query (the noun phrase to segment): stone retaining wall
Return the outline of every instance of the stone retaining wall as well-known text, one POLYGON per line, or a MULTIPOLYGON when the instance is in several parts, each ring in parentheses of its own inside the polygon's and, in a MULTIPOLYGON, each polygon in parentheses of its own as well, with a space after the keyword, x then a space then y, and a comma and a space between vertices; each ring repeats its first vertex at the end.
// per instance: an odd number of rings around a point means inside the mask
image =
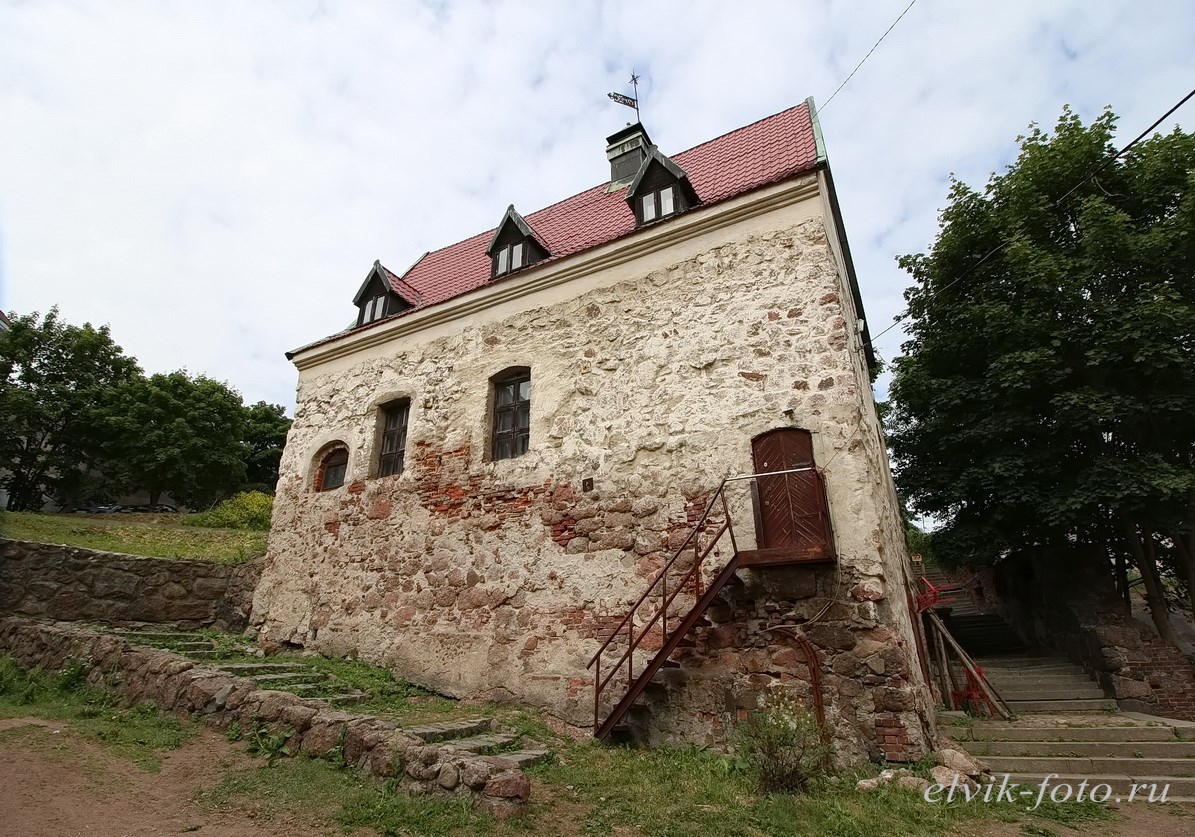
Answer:
POLYGON ((1195 720, 1195 669, 1178 648, 1164 641, 1135 620, 1115 590, 1109 573, 1099 560, 1084 560, 1082 556, 1050 555, 1013 557, 1000 562, 994 569, 994 584, 999 595, 1000 611, 1026 641, 1039 647, 1054 648, 1082 666, 1123 709, 1185 720, 1195 720))
POLYGON ((289 693, 256 688, 253 682, 196 663, 172 652, 135 645, 122 638, 67 624, 36 621, 19 617, 0 618, 0 653, 10 653, 22 667, 60 671, 69 660, 81 661, 88 668, 87 681, 90 685, 116 687, 130 704, 148 702, 182 717, 195 717, 214 729, 226 729, 235 721, 246 731, 259 722, 295 731, 288 743, 291 752, 324 759, 343 744, 344 763, 383 778, 400 777, 402 786, 411 792, 477 797, 482 807, 495 813, 509 813, 529 796, 529 779, 514 763, 499 756, 482 756, 427 744, 403 732, 392 722, 332 709, 322 701, 301 698, 289 693))
POLYGON ((258 561, 235 565, 141 557, 59 545, 0 539, 0 611, 63 621, 139 622, 170 623, 186 628, 211 626, 236 633, 245 629, 262 563, 258 561))

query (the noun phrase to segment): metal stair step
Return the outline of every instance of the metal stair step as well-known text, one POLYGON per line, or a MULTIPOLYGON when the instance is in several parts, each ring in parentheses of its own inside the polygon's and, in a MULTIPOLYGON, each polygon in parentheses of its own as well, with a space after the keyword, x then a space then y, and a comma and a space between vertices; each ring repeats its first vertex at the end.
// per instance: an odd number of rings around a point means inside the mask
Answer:
POLYGON ((449 721, 415 727, 407 728, 405 732, 418 738, 426 743, 434 743, 450 739, 473 736, 491 730, 492 720, 488 718, 476 718, 456 721, 449 721))

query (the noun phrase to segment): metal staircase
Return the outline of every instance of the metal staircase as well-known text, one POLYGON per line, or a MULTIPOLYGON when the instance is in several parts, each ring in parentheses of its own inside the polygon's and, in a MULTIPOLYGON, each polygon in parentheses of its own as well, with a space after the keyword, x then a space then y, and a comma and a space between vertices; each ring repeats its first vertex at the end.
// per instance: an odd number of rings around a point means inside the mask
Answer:
POLYGON ((695 645, 688 635, 705 620, 704 615, 739 568, 834 563, 835 557, 822 473, 810 466, 725 478, 711 496, 688 536, 604 641, 587 665, 594 670, 594 736, 603 741, 615 731, 660 670, 680 665, 670 658, 679 649, 695 645), (603 720, 603 698, 608 690, 625 689, 603 720), (647 663, 636 671, 636 651, 641 659, 648 654, 647 663), (617 659, 603 667, 604 655, 617 655, 617 659), (750 489, 728 498, 730 490, 742 487, 750 489), (780 526, 772 524, 782 514, 780 526), (725 552, 729 557, 719 565, 725 552))

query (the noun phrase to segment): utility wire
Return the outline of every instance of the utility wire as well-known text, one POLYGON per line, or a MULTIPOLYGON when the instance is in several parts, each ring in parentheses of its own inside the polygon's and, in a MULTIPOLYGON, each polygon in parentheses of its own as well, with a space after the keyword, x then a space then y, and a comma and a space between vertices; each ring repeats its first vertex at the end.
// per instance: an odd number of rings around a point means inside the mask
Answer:
POLYGON ((837 93, 841 91, 871 55, 884 39, 892 30, 912 7, 917 0, 912 0, 896 19, 881 36, 858 64, 845 79, 820 108, 823 113, 837 93))
MULTIPOLYGON (((1059 198, 1052 202, 1054 206, 1060 203, 1118 159, 1129 151, 1195 95, 1195 89, 1193 89, 1153 123, 1119 151, 1079 181, 1069 190, 1059 198)), ((987 253, 982 258, 953 280, 941 287, 930 292, 929 297, 931 299, 954 285, 971 274, 990 258, 1010 244, 1005 240, 987 253)), ((886 328, 869 339, 868 344, 874 349, 874 341, 901 323, 907 313, 907 309, 894 318, 894 322, 886 328)))

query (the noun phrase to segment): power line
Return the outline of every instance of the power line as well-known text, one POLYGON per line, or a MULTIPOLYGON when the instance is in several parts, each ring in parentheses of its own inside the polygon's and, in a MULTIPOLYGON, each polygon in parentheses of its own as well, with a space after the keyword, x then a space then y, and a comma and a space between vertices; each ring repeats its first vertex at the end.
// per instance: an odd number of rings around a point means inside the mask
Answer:
MULTIPOLYGON (((1195 95, 1195 89, 1192 90, 1124 147, 1079 181, 1069 190, 1059 198, 1053 201, 1053 205, 1058 205, 1083 185, 1096 176, 1112 163, 1121 157, 1142 140, 1195 95)), ((1008 246, 1010 242, 1004 240, 956 278, 940 288, 931 291, 929 295, 930 299, 945 291, 975 271, 991 257, 1008 246)), ((868 344, 874 349, 874 341, 901 323, 907 313, 907 309, 896 316, 893 323, 883 330, 869 339, 868 344)))
POLYGON ((853 70, 819 109, 823 112, 841 89, 842 90, 885 38, 912 7, 917 0, 913 0, 908 5, 882 35, 853 70))

